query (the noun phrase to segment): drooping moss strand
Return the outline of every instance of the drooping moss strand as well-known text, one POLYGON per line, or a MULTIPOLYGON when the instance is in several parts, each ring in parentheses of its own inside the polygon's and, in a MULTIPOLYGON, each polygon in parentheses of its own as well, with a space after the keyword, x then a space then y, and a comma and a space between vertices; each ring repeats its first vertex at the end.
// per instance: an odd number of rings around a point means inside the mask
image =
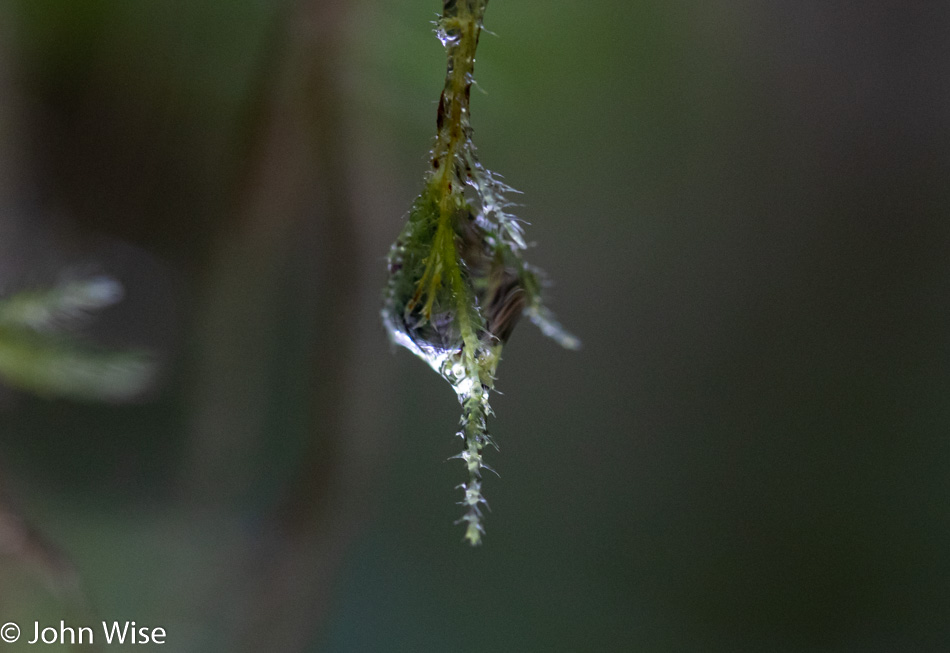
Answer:
POLYGON ((506 211, 511 207, 504 196, 514 191, 478 162, 469 118, 475 56, 487 0, 445 0, 436 32, 447 51, 446 77, 436 113, 437 133, 423 190, 410 211, 408 222, 389 252, 389 278, 382 315, 392 341, 411 350, 451 384, 462 406, 458 433, 465 445, 457 456, 464 464, 469 480, 458 486, 463 492, 465 540, 473 545, 480 544, 484 531, 482 506, 488 507, 482 492, 482 469, 493 471, 484 461, 484 448, 496 445, 488 430, 488 419, 493 413, 488 403, 502 349, 522 314, 528 314, 535 323, 565 346, 574 346, 577 341, 563 331, 541 302, 541 286, 537 273, 520 256, 526 247, 520 223, 506 211))

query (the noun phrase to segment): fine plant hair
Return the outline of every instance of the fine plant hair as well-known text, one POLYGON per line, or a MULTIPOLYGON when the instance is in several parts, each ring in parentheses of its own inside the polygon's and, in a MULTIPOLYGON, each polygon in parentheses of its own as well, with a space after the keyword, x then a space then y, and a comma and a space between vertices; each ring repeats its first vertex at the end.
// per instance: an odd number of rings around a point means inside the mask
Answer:
POLYGON ((470 118, 470 94, 474 79, 474 60, 488 0, 445 0, 436 32, 447 53, 447 72, 437 111, 437 133, 422 191, 410 209, 408 221, 390 250, 383 320, 393 342, 414 352, 453 386, 462 407, 458 436, 464 441, 463 450, 456 457, 464 462, 468 479, 461 484, 465 539, 474 546, 480 543, 484 532, 483 515, 482 470, 488 469, 483 452, 488 445, 498 448, 488 430, 489 400, 501 352, 521 315, 525 315, 562 346, 575 350, 580 342, 564 330, 542 302, 541 273, 523 260, 526 245, 521 224, 511 213, 507 195, 515 192, 478 161, 470 118))

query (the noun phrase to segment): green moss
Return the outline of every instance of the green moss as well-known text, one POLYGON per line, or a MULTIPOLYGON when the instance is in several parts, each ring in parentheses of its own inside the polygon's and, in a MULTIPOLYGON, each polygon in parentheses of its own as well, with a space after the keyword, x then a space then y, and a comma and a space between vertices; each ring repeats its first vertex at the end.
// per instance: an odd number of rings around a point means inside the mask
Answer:
POLYGON ((524 261, 522 253, 526 246, 519 222, 509 213, 505 193, 513 192, 478 161, 470 119, 470 93, 474 78, 474 61, 487 0, 445 0, 437 32, 448 53, 447 75, 438 108, 436 141, 422 192, 413 205, 406 225, 392 247, 388 258, 389 278, 382 318, 394 342, 412 350, 453 386, 463 407, 458 435, 464 440, 464 449, 457 457, 465 463, 469 479, 459 486, 463 491, 465 538, 473 545, 480 543, 482 534, 482 470, 488 468, 483 459, 483 449, 493 443, 488 431, 489 398, 502 348, 522 314, 526 314, 548 334, 567 347, 576 348, 579 342, 563 330, 543 306, 538 272, 524 261))

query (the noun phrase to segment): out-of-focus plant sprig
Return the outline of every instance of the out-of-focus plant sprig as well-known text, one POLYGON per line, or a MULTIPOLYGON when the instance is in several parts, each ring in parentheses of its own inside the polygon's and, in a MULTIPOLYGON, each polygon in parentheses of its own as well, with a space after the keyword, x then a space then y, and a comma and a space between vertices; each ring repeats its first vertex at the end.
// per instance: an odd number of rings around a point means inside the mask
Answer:
POLYGON ((382 317, 393 341, 417 354, 453 386, 462 405, 459 435, 466 444, 458 456, 466 465, 469 480, 462 484, 466 539, 473 545, 479 544, 484 530, 482 523, 482 469, 490 469, 483 460, 483 448, 494 443, 487 429, 487 419, 492 413, 489 398, 502 348, 523 313, 565 348, 578 348, 579 341, 565 331, 542 302, 540 272, 525 262, 521 254, 526 247, 521 224, 507 211, 511 206, 504 196, 514 191, 478 162, 470 119, 470 100, 476 49, 488 0, 443 0, 443 12, 436 31, 448 54, 447 75, 438 106, 436 142, 431 154, 431 169, 426 175, 424 189, 411 207, 408 222, 392 247, 388 258, 389 278, 382 317))
POLYGON ((122 300, 123 290, 118 281, 106 276, 98 276, 89 279, 66 281, 50 289, 22 291, 0 299, 0 383, 46 396, 60 396, 87 400, 120 401, 131 399, 140 394, 147 388, 154 371, 153 361, 147 352, 140 350, 117 351, 91 345, 78 339, 72 331, 91 320, 94 313, 122 300))

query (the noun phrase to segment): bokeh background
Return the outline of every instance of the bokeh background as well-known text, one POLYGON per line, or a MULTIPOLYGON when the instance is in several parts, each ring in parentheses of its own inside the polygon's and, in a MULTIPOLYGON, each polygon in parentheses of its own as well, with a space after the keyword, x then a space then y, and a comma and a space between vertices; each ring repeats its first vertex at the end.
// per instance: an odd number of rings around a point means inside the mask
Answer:
POLYGON ((586 345, 580 353, 561 351, 527 323, 517 329, 500 368, 493 431, 502 451, 492 454, 486 543, 474 551, 462 542, 458 508, 457 404, 450 388, 404 350, 392 353, 378 319, 387 250, 422 182, 445 60, 431 27, 440 3, 385 0, 0 0, 0 287, 6 293, 89 271, 112 274, 126 286, 126 300, 86 328, 83 336, 110 347, 148 347, 161 368, 150 392, 125 404, 85 403, 3 388, 0 403, 0 623, 129 621, 166 628, 172 651, 822 651, 944 651, 950 646, 950 11, 942 2, 491 0, 479 54, 472 117, 483 162, 520 190, 533 261, 551 275, 550 304, 586 345))

